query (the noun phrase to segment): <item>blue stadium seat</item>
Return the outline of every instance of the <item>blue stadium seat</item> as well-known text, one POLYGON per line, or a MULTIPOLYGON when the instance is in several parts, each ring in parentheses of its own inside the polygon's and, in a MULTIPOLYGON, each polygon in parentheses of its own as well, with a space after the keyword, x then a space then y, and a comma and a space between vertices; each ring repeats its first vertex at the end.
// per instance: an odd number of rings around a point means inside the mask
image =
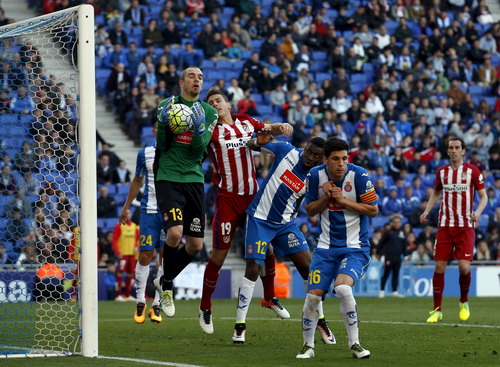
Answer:
POLYGON ((329 73, 324 73, 318 72, 320 73, 316 73, 315 78, 315 80, 318 84, 319 86, 324 80, 331 79, 332 79, 332 75, 329 73))
POLYGON ((470 85, 468 89, 469 93, 473 95, 482 95, 484 90, 482 86, 480 85, 470 85))
POLYGON ((115 185, 116 189, 116 194, 121 195, 119 194, 123 195, 123 194, 127 195, 129 191, 130 187, 130 185, 128 184, 117 184, 115 185))
POLYGON ((273 109, 272 106, 268 105, 259 105, 257 109, 261 115, 274 115, 273 109))
POLYGON ((227 60, 218 60, 214 62, 214 66, 219 70, 224 70, 228 69, 231 70, 233 69, 233 65, 231 61, 227 60))
POLYGON ((489 216, 484 214, 480 216, 479 221, 479 228, 482 230, 480 231, 486 232, 489 222, 489 216))
POLYGON ((230 18, 235 11, 235 9, 230 7, 223 7, 222 10, 222 14, 225 16, 229 16, 230 18))
POLYGON ((371 225, 374 229, 377 228, 383 228, 385 224, 389 222, 391 218, 387 217, 378 216, 376 217, 372 217, 371 220, 371 225))
POLYGON ((258 93, 256 93, 250 94, 255 102, 256 102, 260 110, 261 105, 263 102, 262 94, 258 93))
POLYGON ((312 59, 316 61, 326 61, 327 59, 327 53, 324 51, 316 51, 312 52, 312 59))
POLYGON ((214 66, 214 64, 212 60, 208 59, 204 59, 201 65, 201 66, 203 69, 209 71, 206 69, 210 68, 213 68, 214 66))
POLYGON ((264 41, 263 39, 253 39, 252 41, 251 39, 251 44, 250 48, 253 50, 260 50, 261 46, 264 41))

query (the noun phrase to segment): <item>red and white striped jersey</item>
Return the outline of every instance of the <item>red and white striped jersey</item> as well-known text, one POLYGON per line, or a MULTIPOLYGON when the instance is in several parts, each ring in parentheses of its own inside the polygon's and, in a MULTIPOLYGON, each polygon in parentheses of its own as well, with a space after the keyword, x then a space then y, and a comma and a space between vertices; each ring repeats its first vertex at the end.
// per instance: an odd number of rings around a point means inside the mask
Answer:
POLYGON ((213 184, 223 191, 234 193, 240 195, 254 195, 258 190, 252 152, 247 146, 247 142, 251 139, 253 133, 264 128, 265 124, 246 114, 232 114, 234 125, 218 123, 215 128, 208 148, 208 152, 214 167, 213 184))
POLYGON ((434 189, 443 192, 442 201, 440 207, 438 227, 473 227, 471 220, 471 214, 473 210, 475 192, 485 188, 483 177, 479 170, 474 166, 468 163, 464 163, 457 169, 453 169, 450 164, 440 167, 436 173, 436 179, 434 189))

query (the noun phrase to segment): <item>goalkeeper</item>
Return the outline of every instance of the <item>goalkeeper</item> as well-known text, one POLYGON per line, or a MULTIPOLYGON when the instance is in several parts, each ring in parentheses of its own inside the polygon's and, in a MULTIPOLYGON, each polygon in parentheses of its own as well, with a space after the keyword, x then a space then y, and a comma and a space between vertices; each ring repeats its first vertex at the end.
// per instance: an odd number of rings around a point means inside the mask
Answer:
POLYGON ((173 300, 173 280, 192 260, 195 255, 202 249, 205 224, 205 210, 204 177, 202 169, 202 161, 218 117, 217 111, 212 107, 199 99, 203 84, 203 72, 197 67, 190 66, 183 71, 179 83, 181 90, 181 96, 170 97, 160 102, 157 112, 158 130, 156 138, 157 144, 154 166, 156 195, 159 207, 163 217, 163 224, 167 237, 163 255, 163 277, 154 279, 154 283, 160 294, 160 306, 167 316, 172 317, 175 313, 175 308, 173 300), (169 127, 169 111, 174 103, 181 103, 190 107, 193 113, 193 127, 185 132, 174 136, 169 127), (183 234, 186 238, 186 245, 180 245, 183 234))

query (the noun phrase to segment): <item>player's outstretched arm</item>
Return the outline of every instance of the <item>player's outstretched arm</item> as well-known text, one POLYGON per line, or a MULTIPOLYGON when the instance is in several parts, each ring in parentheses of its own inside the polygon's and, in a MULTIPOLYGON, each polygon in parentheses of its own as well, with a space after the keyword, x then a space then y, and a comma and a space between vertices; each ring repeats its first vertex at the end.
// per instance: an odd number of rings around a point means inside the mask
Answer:
POLYGON ((427 223, 427 217, 429 213, 437 202, 440 196, 441 192, 442 191, 436 191, 435 188, 430 198, 424 211, 421 215, 420 218, 420 222, 424 224, 427 223))
POLYGON ((247 146, 251 149, 255 151, 261 151, 261 146, 262 146, 267 144, 273 140, 273 136, 270 129, 266 128, 265 128, 257 132, 257 138, 252 139, 247 142, 247 146))
POLYGON ((265 124, 266 128, 270 129, 272 135, 279 135, 283 134, 287 137, 291 136, 293 132, 293 126, 287 123, 275 123, 273 124, 265 124))
POLYGON ((131 183, 127 197, 126 202, 125 202, 120 214, 120 223, 125 224, 127 221, 127 211, 134 199, 137 197, 138 193, 144 182, 144 178, 142 177, 135 176, 131 182, 131 183))

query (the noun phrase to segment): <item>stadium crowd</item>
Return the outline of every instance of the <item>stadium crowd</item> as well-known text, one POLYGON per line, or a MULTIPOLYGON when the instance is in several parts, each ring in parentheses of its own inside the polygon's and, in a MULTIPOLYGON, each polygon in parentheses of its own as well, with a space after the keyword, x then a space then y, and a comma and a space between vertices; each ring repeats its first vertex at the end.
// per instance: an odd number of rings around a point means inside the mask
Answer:
MULTIPOLYGON (((350 161, 371 170, 382 214, 372 220, 374 250, 392 216, 401 215, 406 238, 408 259, 421 263, 431 259, 437 220, 437 207, 430 214, 430 225, 423 227, 418 220, 432 191, 436 169, 446 163, 445 138, 451 134, 464 138, 467 145, 467 161, 481 169, 487 188, 488 204, 477 229, 477 249, 475 257, 479 260, 498 260, 500 236, 500 107, 500 23, 495 23, 484 1, 457 0, 283 1, 231 1, 112 0, 62 1, 34 0, 30 3, 42 13, 62 9, 85 2, 94 5, 96 13, 96 57, 98 90, 114 110, 123 130, 139 145, 152 143, 154 139, 149 132, 159 100, 178 92, 179 70, 193 64, 203 68, 205 80, 204 91, 215 83, 229 95, 235 112, 246 112, 262 120, 287 121, 295 127, 291 143, 300 146, 311 137, 336 135, 350 142, 350 161)), ((117 221, 116 207, 125 195, 119 184, 129 180, 122 162, 103 144, 104 155, 99 152, 100 201, 104 208, 100 213, 101 253, 112 253, 109 231, 117 221)), ((315 248, 315 235, 319 230, 317 217, 308 218, 302 209, 298 216, 311 248, 315 248)), ((258 177, 265 177, 270 162, 265 156, 255 155, 258 177)), ((207 172, 207 189, 211 179, 207 172)))

